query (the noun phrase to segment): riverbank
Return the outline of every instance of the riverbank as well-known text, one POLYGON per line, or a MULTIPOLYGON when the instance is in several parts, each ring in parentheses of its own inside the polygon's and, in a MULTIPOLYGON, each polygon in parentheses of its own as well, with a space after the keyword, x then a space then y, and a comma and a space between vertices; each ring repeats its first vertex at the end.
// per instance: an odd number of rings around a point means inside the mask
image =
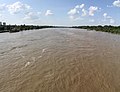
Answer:
POLYGON ((22 31, 29 30, 39 29, 48 28, 53 28, 53 26, 41 26, 27 25, 1 25, 0 28, 0 33, 10 32, 11 33, 22 31))
POLYGON ((108 25, 110 26, 105 25, 107 26, 103 26, 99 25, 100 26, 75 26, 71 28, 78 28, 83 29, 92 30, 104 32, 112 33, 116 34, 120 34, 120 26, 114 26, 108 25))
POLYGON ((74 28, 83 29, 87 29, 88 31, 91 30, 99 31, 104 32, 112 33, 116 34, 120 34, 120 26, 113 26, 109 25, 108 27, 108 25, 102 26, 101 25, 97 26, 75 26, 71 27, 61 26, 41 26, 27 25, 8 25, 4 26, 0 26, 0 33, 10 32, 11 33, 22 31, 29 30, 39 29, 48 28, 74 28))

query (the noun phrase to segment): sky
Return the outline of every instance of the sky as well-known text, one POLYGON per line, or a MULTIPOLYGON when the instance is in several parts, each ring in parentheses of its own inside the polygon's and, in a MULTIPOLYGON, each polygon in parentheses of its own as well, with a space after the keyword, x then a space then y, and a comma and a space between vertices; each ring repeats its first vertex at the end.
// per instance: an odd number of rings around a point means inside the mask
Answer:
POLYGON ((5 22, 8 24, 19 24, 45 25, 64 25, 68 26, 77 25, 120 25, 120 0, 18 0, 0 0, 0 20, 1 22, 5 22))

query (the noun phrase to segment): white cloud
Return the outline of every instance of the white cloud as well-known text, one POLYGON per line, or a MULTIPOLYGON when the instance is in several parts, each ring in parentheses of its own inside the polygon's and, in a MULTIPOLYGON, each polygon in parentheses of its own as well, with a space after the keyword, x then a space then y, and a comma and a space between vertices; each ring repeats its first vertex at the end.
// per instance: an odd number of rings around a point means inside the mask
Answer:
POLYGON ((10 5, 7 5, 8 10, 10 13, 11 14, 16 14, 22 11, 29 10, 31 7, 29 5, 25 4, 22 3, 18 1, 19 2, 16 2, 10 5))
POLYGON ((45 16, 53 15, 52 11, 51 10, 47 10, 45 14, 45 16))
POLYGON ((118 7, 120 7, 120 0, 115 1, 113 2, 113 6, 118 7))
POLYGON ((82 8, 86 5, 82 4, 81 3, 80 8, 82 8))
POLYGON ((94 16, 94 14, 98 9, 98 7, 92 6, 90 6, 89 10, 89 14, 90 16, 94 16))
POLYGON ((103 16, 104 17, 106 18, 107 17, 107 13, 104 13, 103 16))
POLYGON ((79 8, 79 5, 76 5, 75 7, 76 9, 79 8))
POLYGON ((78 13, 80 12, 75 8, 73 9, 71 9, 68 13, 68 14, 73 15, 77 14, 78 13))
POLYGON ((82 4, 81 5, 77 5, 67 13, 70 15, 80 14, 78 13, 80 13, 80 9, 81 9, 86 5, 82 4))
POLYGON ((104 20, 102 21, 107 22, 107 20, 110 24, 114 24, 115 22, 115 20, 110 16, 106 13, 103 14, 104 20))
POLYGON ((82 10, 82 15, 80 16, 86 16, 87 14, 87 10, 83 9, 82 10))
POLYGON ((79 14, 78 16, 79 12, 77 9, 78 8, 73 8, 75 9, 71 9, 68 13, 70 19, 74 21, 78 20, 79 18, 79 14))
POLYGON ((82 8, 86 5, 82 4, 80 5, 76 5, 74 8, 70 9, 70 11, 68 13, 70 19, 73 20, 79 20, 80 19, 81 21, 80 12, 82 12, 82 14, 81 16, 86 16, 87 15, 87 11, 84 9, 82 8))
MULTIPOLYGON (((102 9, 96 6, 90 6, 89 9, 86 9, 84 8, 85 4, 80 4, 82 5, 77 5, 68 12, 69 18, 74 21, 75 20, 81 20, 82 18, 82 21, 85 16, 94 16, 94 15, 96 11, 100 12, 98 11, 102 9)), ((87 21, 91 22, 94 22, 96 20, 92 19, 87 21)))
POLYGON ((80 9, 81 8, 82 9, 85 5, 86 4, 82 4, 80 5, 76 5, 75 7, 76 9, 80 9))
POLYGON ((103 17, 107 19, 111 19, 112 17, 110 15, 109 17, 107 13, 105 13, 104 12, 103 17))
POLYGON ((35 20, 40 18, 39 15, 40 17, 40 12, 35 13, 33 12, 29 12, 25 15, 24 20, 35 20))

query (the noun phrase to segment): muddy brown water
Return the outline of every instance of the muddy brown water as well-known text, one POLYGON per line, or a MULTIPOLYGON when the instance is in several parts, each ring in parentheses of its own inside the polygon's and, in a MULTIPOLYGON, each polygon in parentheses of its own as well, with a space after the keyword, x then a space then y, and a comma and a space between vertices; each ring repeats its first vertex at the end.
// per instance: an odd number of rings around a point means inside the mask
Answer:
POLYGON ((39 30, 27 31, 16 33, 11 34, 9 33, 4 33, 0 34, 0 92, 120 92, 120 35, 117 35, 108 33, 91 31, 87 31, 83 29, 71 29, 63 28, 59 29, 43 29, 39 30))

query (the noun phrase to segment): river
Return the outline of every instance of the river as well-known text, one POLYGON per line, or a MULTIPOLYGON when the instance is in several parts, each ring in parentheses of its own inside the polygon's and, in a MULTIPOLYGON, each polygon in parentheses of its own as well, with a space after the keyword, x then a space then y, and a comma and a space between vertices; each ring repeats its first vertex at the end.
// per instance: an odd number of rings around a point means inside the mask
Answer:
POLYGON ((58 28, 54 28, 52 29, 48 29, 34 30, 26 31, 15 33, 1 33, 0 36, 0 92, 120 92, 120 35, 113 34, 101 32, 92 31, 88 31, 84 29, 80 29, 58 28))

